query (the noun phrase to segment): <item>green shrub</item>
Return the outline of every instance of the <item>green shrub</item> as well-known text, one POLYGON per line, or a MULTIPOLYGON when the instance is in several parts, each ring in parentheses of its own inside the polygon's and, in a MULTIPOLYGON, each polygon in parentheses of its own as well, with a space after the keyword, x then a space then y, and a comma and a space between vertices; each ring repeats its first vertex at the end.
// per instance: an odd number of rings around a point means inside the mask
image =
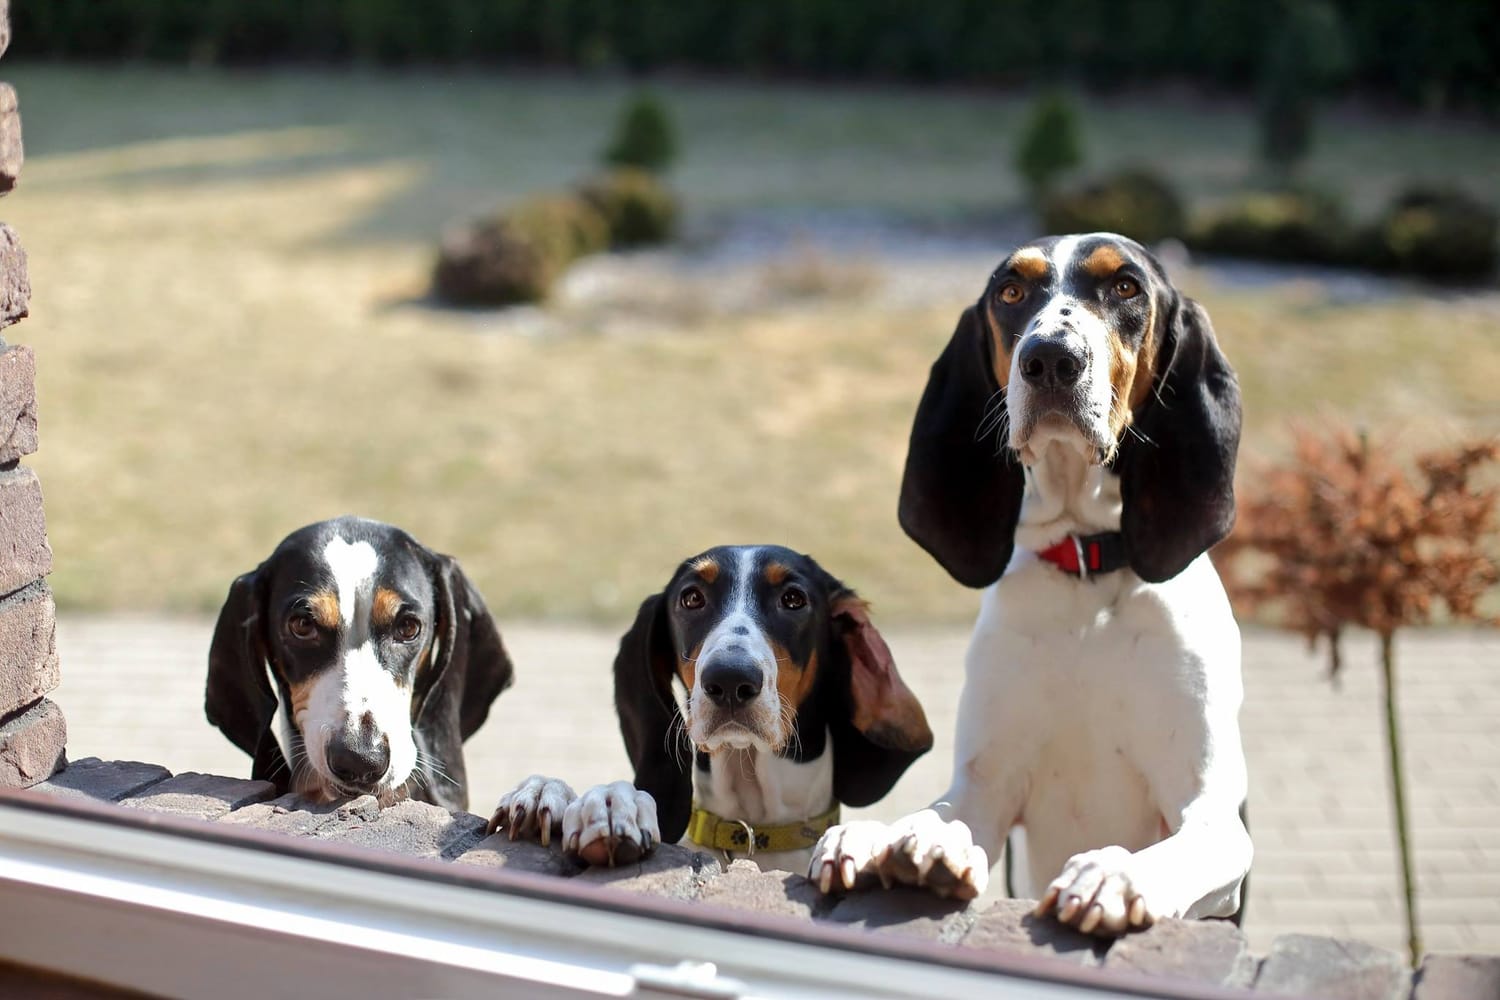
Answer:
POLYGON ((526 200, 505 213, 455 228, 444 236, 434 270, 434 291, 441 299, 460 304, 500 306, 544 300, 566 267, 578 257, 607 249, 609 232, 605 219, 592 204, 573 194, 547 194, 526 200))
POLYGON ((1212 253, 1261 259, 1359 265, 1366 262, 1340 204, 1330 194, 1300 190, 1288 190, 1244 194, 1204 214, 1190 229, 1188 242, 1194 249, 1212 253))
POLYGON ((674 126, 664 105, 654 95, 643 93, 635 96, 625 108, 617 124, 615 133, 602 156, 606 165, 618 167, 635 167, 654 172, 663 172, 670 166, 677 154, 677 140, 674 126))
POLYGON ((610 245, 610 223, 595 205, 578 194, 558 193, 531 198, 518 205, 512 214, 514 221, 527 231, 558 241, 557 251, 570 260, 607 250, 610 245))
POLYGON ((1281 182, 1286 181, 1312 148, 1316 101, 1331 85, 1349 72, 1349 56, 1339 12, 1324 0, 1287 0, 1271 20, 1274 28, 1262 70, 1259 105, 1260 155, 1281 182))
POLYGON ((1061 175, 1080 164, 1083 158, 1077 111, 1066 95, 1055 93, 1041 97, 1033 107, 1024 125, 1017 144, 1014 165, 1034 197, 1044 196, 1054 187, 1061 175))
POLYGON ((1459 190, 1415 187, 1397 196, 1374 227, 1371 241, 1378 255, 1374 263, 1391 269, 1435 279, 1480 280, 1493 276, 1496 266, 1497 217, 1495 208, 1459 190))
POLYGON ((1112 231, 1146 244, 1184 235, 1185 213, 1181 199, 1164 178, 1148 170, 1136 168, 1124 170, 1092 182, 1074 190, 1053 193, 1044 200, 1042 210, 1044 226, 1048 232, 1057 234, 1112 231))
POLYGON ((458 227, 444 235, 433 274, 434 294, 451 303, 467 305, 500 306, 541 301, 546 297, 565 263, 556 253, 554 244, 518 227, 508 218, 499 216, 458 227))
POLYGON ((583 199, 595 207, 607 222, 611 246, 616 248, 662 243, 669 239, 675 230, 678 213, 677 199, 668 188, 652 174, 639 169, 621 168, 598 176, 586 182, 579 191, 583 199))

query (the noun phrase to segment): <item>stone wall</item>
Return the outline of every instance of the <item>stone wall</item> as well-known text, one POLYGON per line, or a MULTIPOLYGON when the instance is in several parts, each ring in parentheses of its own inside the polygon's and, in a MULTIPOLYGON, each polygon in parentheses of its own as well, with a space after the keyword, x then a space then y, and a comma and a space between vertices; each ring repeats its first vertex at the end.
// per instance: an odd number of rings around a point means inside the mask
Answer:
POLYGON ((1136 990, 1162 980, 1258 995, 1329 998, 1333 1000, 1476 1000, 1500 997, 1500 956, 1428 956, 1415 974, 1396 953, 1355 941, 1294 933, 1277 938, 1267 956, 1253 955, 1242 932, 1227 922, 1168 920, 1114 941, 1097 940, 1031 914, 1033 902, 1005 899, 976 906, 941 900, 921 891, 894 890, 825 897, 800 874, 761 871, 749 861, 724 862, 709 853, 663 844, 640 863, 609 869, 584 869, 553 848, 486 834, 483 818, 408 800, 383 809, 369 796, 327 806, 277 794, 270 783, 193 773, 175 775, 153 763, 78 761, 36 789, 52 796, 93 799, 226 827, 259 829, 289 836, 476 867, 568 879, 611 890, 660 896, 718 909, 720 921, 746 911, 773 919, 838 925, 873 934, 915 938, 957 949, 1004 953, 1101 970, 1102 984, 1136 990))
MULTIPOLYGON (((52 569, 52 554, 46 535, 41 488, 35 473, 20 462, 38 448, 38 423, 35 384, 35 358, 31 347, 6 344, 3 331, 27 316, 30 295, 26 256, 14 230, 0 222, 0 786, 25 787, 49 777, 65 764, 66 725, 59 707, 45 697, 60 681, 55 639, 55 612, 51 593, 44 579, 52 569)), ((0 83, 0 195, 9 194, 18 182, 23 157, 21 123, 16 92, 9 83, 0 83)), ((0 0, 0 56, 10 42, 8 0, 0 0)))

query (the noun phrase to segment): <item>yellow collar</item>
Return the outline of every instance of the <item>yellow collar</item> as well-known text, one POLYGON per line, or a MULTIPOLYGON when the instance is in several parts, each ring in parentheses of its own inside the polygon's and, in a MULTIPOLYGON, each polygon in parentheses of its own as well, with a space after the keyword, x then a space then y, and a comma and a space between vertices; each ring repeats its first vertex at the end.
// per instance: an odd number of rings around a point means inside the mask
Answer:
POLYGON ((689 839, 700 846, 752 856, 758 852, 776 852, 800 850, 813 847, 826 830, 839 822, 840 807, 837 802, 828 811, 808 819, 784 824, 754 827, 743 821, 723 818, 694 804, 687 833, 689 839))

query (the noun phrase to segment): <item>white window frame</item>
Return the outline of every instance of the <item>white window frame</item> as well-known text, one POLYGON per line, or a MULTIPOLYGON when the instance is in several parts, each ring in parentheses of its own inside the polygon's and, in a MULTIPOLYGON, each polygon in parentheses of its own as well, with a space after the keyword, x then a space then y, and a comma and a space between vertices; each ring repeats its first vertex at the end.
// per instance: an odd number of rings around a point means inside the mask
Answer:
POLYGON ((157 995, 257 1000, 280 996, 457 997, 962 997, 982 995, 1029 998, 1157 996, 1212 999, 1246 994, 1097 970, 1076 969, 1045 959, 958 948, 619 892, 543 876, 417 859, 34 793, 0 790, 0 961, 157 995))

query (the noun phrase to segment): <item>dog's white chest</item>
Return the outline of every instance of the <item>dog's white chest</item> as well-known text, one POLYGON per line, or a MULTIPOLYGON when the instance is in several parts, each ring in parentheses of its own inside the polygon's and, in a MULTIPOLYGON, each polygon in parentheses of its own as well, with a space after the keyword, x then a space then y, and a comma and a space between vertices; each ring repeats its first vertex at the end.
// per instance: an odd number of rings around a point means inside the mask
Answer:
MULTIPOLYGON (((986 594, 970 653, 969 674, 981 691, 990 727, 1013 758, 1005 765, 1020 783, 1018 824, 1025 829, 1011 864, 1017 894, 1035 893, 1073 854, 1112 843, 1134 852, 1157 841, 1168 832, 1147 776, 1195 766, 1203 739, 1212 650, 1200 648, 1199 636, 1238 640, 1225 604, 1182 602, 1181 596, 1144 584, 1127 571, 1082 584, 1049 566, 1024 558, 986 594)), ((1205 560, 1204 571, 1183 574, 1212 595, 1218 584, 1205 560)))

